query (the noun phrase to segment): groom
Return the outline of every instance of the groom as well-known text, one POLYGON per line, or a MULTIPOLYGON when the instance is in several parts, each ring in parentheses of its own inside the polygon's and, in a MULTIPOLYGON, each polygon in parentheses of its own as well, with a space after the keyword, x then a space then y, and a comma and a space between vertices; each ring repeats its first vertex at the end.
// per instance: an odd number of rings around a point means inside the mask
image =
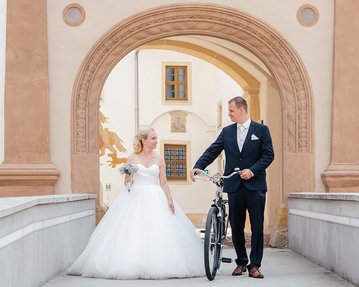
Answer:
POLYGON ((249 273, 249 277, 258 278, 265 278, 260 270, 263 253, 263 234, 264 212, 267 188, 266 179, 266 169, 274 159, 274 155, 271 136, 267 126, 251 121, 247 112, 247 105, 246 100, 239 96, 232 99, 228 102, 228 114, 233 124, 223 128, 215 142, 210 145, 198 160, 190 174, 192 181, 195 181, 196 169, 204 169, 216 159, 224 149, 226 161, 224 174, 227 175, 234 171, 235 168, 239 167, 241 171, 240 176, 235 176, 224 181, 224 191, 228 193, 229 211, 229 218, 232 230, 232 239, 237 257, 235 261, 237 265, 232 274, 234 276, 242 275, 248 269, 249 273), (248 258, 245 246, 245 236, 244 231, 247 209, 249 214, 252 234, 251 239, 251 249, 249 259, 248 258))

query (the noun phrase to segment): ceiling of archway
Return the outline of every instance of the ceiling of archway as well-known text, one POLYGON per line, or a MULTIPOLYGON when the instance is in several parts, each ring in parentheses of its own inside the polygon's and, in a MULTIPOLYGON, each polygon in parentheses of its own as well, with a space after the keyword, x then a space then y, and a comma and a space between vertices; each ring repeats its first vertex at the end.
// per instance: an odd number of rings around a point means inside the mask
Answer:
POLYGON ((244 89, 249 95, 258 95, 260 85, 260 81, 256 76, 261 73, 261 78, 271 77, 270 73, 259 59, 249 52, 235 44, 231 46, 230 42, 220 39, 196 35, 191 36, 178 36, 152 41, 138 48, 141 49, 156 49, 171 50, 187 54, 204 60, 212 64, 226 73, 244 89))
POLYGON ((189 36, 177 36, 166 38, 175 40, 194 44, 205 47, 223 55, 224 56, 229 58, 233 58, 233 54, 239 58, 233 60, 244 68, 248 69, 247 66, 249 64, 253 66, 267 76, 271 76, 269 71, 260 59, 251 52, 243 47, 224 39, 214 37, 199 35, 193 35, 189 36))

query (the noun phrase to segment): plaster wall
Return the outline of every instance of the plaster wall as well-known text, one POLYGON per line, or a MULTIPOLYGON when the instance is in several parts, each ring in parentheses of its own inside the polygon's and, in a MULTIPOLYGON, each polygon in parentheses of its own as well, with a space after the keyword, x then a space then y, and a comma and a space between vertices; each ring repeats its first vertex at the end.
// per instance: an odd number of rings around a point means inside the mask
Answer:
MULTIPOLYGON (((49 82, 51 159, 57 168, 62 172, 55 189, 55 193, 63 193, 71 190, 71 176, 70 123, 64 125, 64 120, 70 119, 71 97, 74 80, 83 59, 94 43, 111 27, 127 17, 147 9, 167 4, 178 3, 178 1, 117 1, 113 0, 101 1, 76 1, 86 10, 86 18, 82 25, 75 27, 71 27, 65 24, 62 17, 62 10, 73 1, 66 1, 50 0, 48 4, 48 34, 49 56, 49 82)), ((331 104, 331 85, 333 28, 333 1, 324 0, 308 1, 288 1, 284 0, 268 1, 255 0, 251 1, 211 1, 210 3, 232 7, 255 16, 278 30, 296 50, 304 63, 310 78, 314 97, 314 107, 321 107, 315 110, 314 116, 315 126, 315 160, 316 190, 321 191, 324 187, 320 179, 320 174, 328 165, 330 152, 331 104), (297 10, 302 4, 313 4, 319 10, 320 16, 319 21, 315 27, 304 27, 299 24, 296 17, 297 10)), ((208 3, 208 1, 195 1, 199 3, 208 3)), ((181 3, 190 3, 193 1, 181 1, 181 3)))
MULTIPOLYGON (((4 92, 5 72, 5 61, 6 39, 6 0, 0 0, 0 103, 4 102, 4 92)), ((0 106, 0 162, 2 162, 4 158, 4 132, 3 134, 4 128, 3 130, 4 124, 4 105, 2 104, 0 106)))
MULTIPOLYGON (((226 90, 224 95, 218 92, 219 85, 217 85, 217 81, 222 78, 226 77, 226 75, 210 64, 197 58, 183 54, 169 51, 149 50, 140 51, 139 58, 140 65, 139 68, 140 80, 139 78, 140 102, 139 108, 140 110, 140 125, 147 125, 159 114, 177 109, 190 111, 198 115, 208 126, 215 126, 217 122, 217 117, 216 108, 218 100, 223 96, 227 96, 228 92, 226 90), (162 67, 165 63, 189 64, 190 68, 189 76, 191 81, 190 104, 163 104, 162 67), (158 71, 155 75, 152 71, 158 71)), ((228 86, 237 87, 236 83, 230 80, 232 85, 226 85, 226 89, 228 86)), ((237 93, 241 90, 238 86, 237 93)))
MULTIPOLYGON (((120 137, 127 152, 118 153, 118 157, 126 157, 133 152, 132 145, 132 140, 136 130, 134 117, 136 109, 134 101, 136 86, 134 67, 137 59, 139 66, 138 81, 139 127, 153 126, 157 132, 159 139, 157 152, 163 154, 163 143, 184 143, 188 145, 188 168, 192 168, 193 164, 207 147, 217 136, 217 104, 224 96, 224 119, 227 119, 227 99, 243 93, 241 87, 225 74, 214 66, 197 58, 180 53, 160 50, 142 50, 136 57, 136 52, 131 52, 119 62, 112 71, 105 84, 101 104, 101 110, 108 119, 104 125, 120 137), (193 100, 192 104, 163 104, 161 98, 163 85, 162 72, 162 65, 165 59, 167 63, 189 63, 191 67, 192 90, 193 100), (185 133, 171 132, 171 117, 169 113, 174 110, 181 110, 187 112, 185 133)), ((205 213, 210 205, 213 195, 214 186, 210 183, 206 183, 199 181, 194 185, 188 182, 170 182, 170 187, 174 198, 187 213, 205 213)), ((111 167, 108 162, 109 158, 106 150, 105 155, 99 159, 101 164, 100 168, 104 205, 110 205, 116 197, 123 189, 123 180, 118 171, 119 166, 111 167)), ((210 173, 217 172, 217 161, 208 167, 210 173)))

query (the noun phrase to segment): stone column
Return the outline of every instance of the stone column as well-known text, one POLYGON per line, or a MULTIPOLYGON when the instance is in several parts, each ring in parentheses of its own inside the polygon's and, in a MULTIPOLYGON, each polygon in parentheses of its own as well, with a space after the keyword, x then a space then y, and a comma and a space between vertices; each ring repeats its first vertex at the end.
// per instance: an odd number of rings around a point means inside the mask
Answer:
POLYGON ((60 174, 50 160, 49 126, 48 88, 47 9, 46 0, 12 0, 7 2, 7 25, 5 81, 4 120, 5 124, 4 141, 4 161, 0 166, 0 196, 32 195, 47 194, 53 193, 53 187, 60 174))
POLYGON ((359 67, 359 43, 356 39, 357 32, 359 29, 359 19, 357 15, 359 8, 359 1, 355 0, 335 0, 335 21, 334 54, 333 83, 332 133, 331 152, 331 160, 327 169, 322 175, 323 182, 329 192, 344 192, 359 191, 359 138, 358 133, 359 129, 358 106, 359 102, 358 99, 359 83, 358 79, 359 67))

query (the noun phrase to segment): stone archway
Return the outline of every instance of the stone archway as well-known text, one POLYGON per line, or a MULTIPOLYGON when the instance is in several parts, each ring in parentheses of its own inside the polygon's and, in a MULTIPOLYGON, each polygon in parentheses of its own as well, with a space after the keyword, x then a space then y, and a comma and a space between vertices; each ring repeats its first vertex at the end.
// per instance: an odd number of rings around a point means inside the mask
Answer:
POLYGON ((202 35, 222 38, 237 44, 249 50, 264 62, 277 82, 280 90, 281 96, 283 120, 282 124, 283 144, 282 159, 283 157, 282 186, 284 193, 303 191, 314 191, 313 120, 312 93, 307 73, 303 64, 293 48, 277 31, 257 18, 233 9, 216 5, 190 4, 181 4, 159 7, 133 16, 120 23, 103 35, 90 51, 81 66, 74 84, 72 99, 72 185, 73 192, 82 193, 99 193, 99 179, 94 176, 99 174, 98 135, 98 118, 100 94, 105 81, 112 69, 127 53, 148 42, 170 36, 185 35, 202 35))

